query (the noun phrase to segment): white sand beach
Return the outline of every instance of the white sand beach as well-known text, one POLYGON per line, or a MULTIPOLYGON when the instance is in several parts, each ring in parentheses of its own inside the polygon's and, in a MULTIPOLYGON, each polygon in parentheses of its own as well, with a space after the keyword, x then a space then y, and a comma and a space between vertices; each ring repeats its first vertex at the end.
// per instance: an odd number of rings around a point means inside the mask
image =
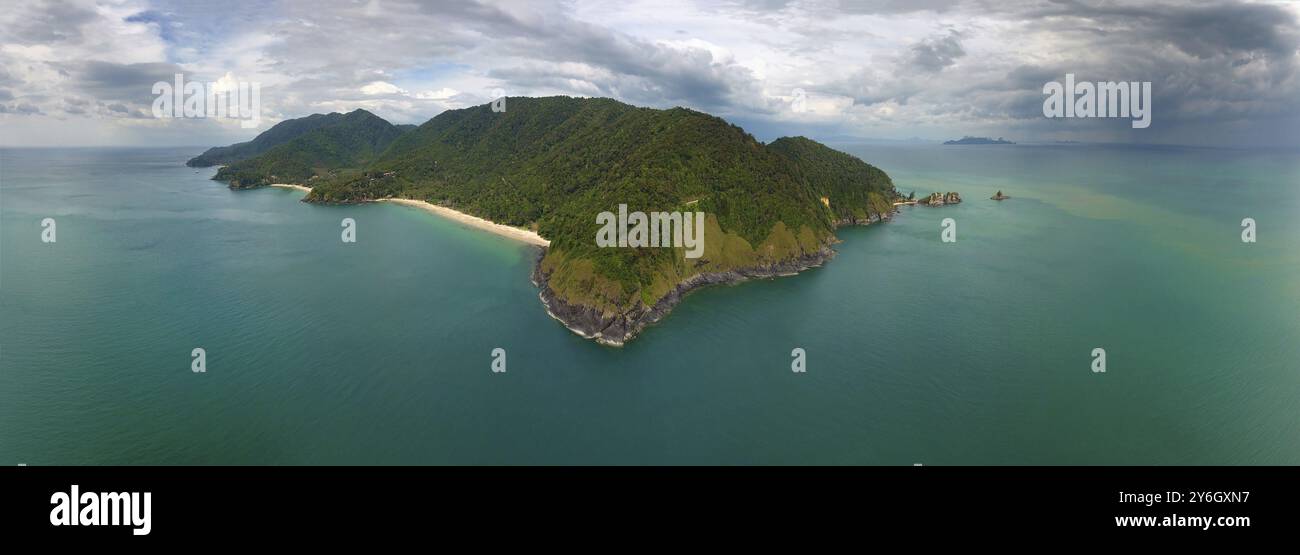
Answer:
POLYGON ((305 192, 310 192, 312 188, 301 185, 293 184, 271 184, 272 187, 289 188, 299 190, 305 192))
MULTIPOLYGON (((532 231, 511 226, 496 223, 448 208, 423 201, 397 198, 377 199, 377 202, 391 202, 416 207, 453 220, 473 228, 488 231, 508 238, 543 247, 549 246, 549 241, 532 231)), ((310 187, 294 184, 271 184, 272 187, 289 188, 307 192, 312 191, 310 187)))
POLYGON ((506 237, 534 245, 544 247, 549 246, 549 242, 533 231, 497 223, 460 212, 449 208, 418 200, 394 198, 378 199, 379 202, 391 202, 420 208, 453 220, 473 228, 484 230, 506 237))

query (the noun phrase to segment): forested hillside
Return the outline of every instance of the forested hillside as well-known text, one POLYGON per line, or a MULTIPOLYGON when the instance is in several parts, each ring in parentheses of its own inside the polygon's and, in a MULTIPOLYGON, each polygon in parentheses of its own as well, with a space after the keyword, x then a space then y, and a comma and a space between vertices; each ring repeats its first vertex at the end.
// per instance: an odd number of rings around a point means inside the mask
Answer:
POLYGON ((343 114, 333 113, 329 114, 315 114, 301 118, 286 120, 281 122, 249 141, 222 147, 213 147, 188 161, 187 165, 193 167, 204 167, 229 164, 259 155, 274 147, 285 143, 315 128, 333 123, 342 118, 343 114))
POLYGON ((683 108, 663 110, 635 107, 609 99, 508 98, 505 112, 493 112, 488 105, 444 112, 407 133, 362 110, 348 114, 348 125, 321 126, 251 159, 226 167, 215 176, 237 188, 276 182, 302 183, 314 187, 305 200, 332 203, 360 202, 391 197, 411 198, 447 206, 503 224, 531 228, 552 242, 536 273, 551 311, 577 331, 619 343, 655 319, 695 284, 796 271, 828 259, 835 225, 865 223, 888 217, 897 194, 889 177, 879 169, 806 138, 784 138, 766 146, 740 128, 714 116, 683 108), (686 259, 681 248, 599 248, 595 241, 598 212, 616 211, 621 203, 631 211, 704 212, 707 218, 704 257, 686 259))
POLYGON ((334 170, 360 167, 371 161, 406 131, 360 108, 347 114, 330 114, 323 119, 323 123, 308 131, 255 157, 233 163, 220 169, 214 178, 231 184, 232 188, 245 188, 277 183, 305 183, 314 176, 326 174, 334 170))

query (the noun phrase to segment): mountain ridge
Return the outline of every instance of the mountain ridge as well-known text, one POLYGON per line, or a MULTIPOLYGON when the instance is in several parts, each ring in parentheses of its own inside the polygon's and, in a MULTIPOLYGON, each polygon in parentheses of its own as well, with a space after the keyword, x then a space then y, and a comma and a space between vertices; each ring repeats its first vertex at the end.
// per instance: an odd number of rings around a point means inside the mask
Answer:
POLYGON ((326 125, 342 114, 312 114, 304 117, 284 120, 251 140, 222 147, 213 147, 187 161, 186 165, 192 167, 208 167, 216 165, 223 165, 257 156, 269 149, 284 143, 322 125, 326 125))
POLYGON ((233 162, 219 169, 214 179, 230 183, 233 188, 246 188, 277 183, 304 183, 319 175, 334 170, 364 165, 372 160, 406 131, 363 109, 358 109, 345 114, 331 113, 322 119, 320 124, 287 141, 270 148, 256 156, 233 162))

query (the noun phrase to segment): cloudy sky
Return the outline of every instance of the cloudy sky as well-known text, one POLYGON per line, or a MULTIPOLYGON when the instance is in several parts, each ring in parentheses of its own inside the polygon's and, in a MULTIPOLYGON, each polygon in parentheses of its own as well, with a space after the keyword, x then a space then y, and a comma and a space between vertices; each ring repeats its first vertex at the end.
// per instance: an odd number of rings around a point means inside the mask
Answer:
POLYGON ((284 118, 363 107, 396 123, 420 123, 443 111, 487 102, 496 88, 513 95, 607 96, 644 107, 684 106, 723 116, 765 139, 801 133, 817 138, 944 139, 968 135, 1002 136, 1020 141, 1065 140, 1222 145, 1300 145, 1300 3, 1269 1, 1156 2, 975 0, 620 0, 533 0, 504 2, 364 0, 260 2, 18 0, 0 11, 0 145, 212 145, 244 140, 284 118), (152 85, 178 73, 199 81, 227 79, 260 83, 263 120, 259 129, 242 129, 234 120, 154 118, 152 85), (1134 130, 1125 119, 1047 119, 1042 115, 1044 82, 1063 79, 1067 71, 1086 81, 1151 81, 1154 95, 1152 125, 1134 130), (804 91, 803 110, 796 109, 796 88, 804 91))

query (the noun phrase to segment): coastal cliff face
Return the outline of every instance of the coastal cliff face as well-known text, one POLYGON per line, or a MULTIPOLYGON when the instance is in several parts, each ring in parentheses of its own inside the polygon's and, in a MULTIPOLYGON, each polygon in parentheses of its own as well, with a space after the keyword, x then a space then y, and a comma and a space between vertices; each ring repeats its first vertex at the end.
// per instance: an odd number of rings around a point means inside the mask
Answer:
POLYGON ((833 222, 836 227, 851 226, 863 226, 886 221, 891 218, 893 214, 897 213, 897 208, 891 208, 888 212, 883 214, 873 213, 861 218, 855 216, 851 216, 844 218, 837 219, 833 222))
MULTIPOLYGON (((725 270, 701 272, 681 280, 659 300, 649 305, 639 301, 625 310, 601 308, 578 302, 568 302, 549 286, 550 273, 543 263, 547 253, 544 249, 539 252, 531 277, 533 284, 539 288, 539 297, 549 315, 580 336, 608 346, 622 346, 640 333, 648 326, 659 322, 690 292, 707 286, 734 284, 750 280, 792 276, 802 271, 821 266, 832 259, 836 254, 829 244, 822 244, 816 249, 778 260, 725 270)), ((876 214, 860 219, 850 217, 836 221, 836 226, 867 225, 888 221, 897 210, 892 208, 887 214, 876 214)))
POLYGON ((540 288, 539 298, 551 316, 579 335, 608 346, 622 346, 641 332, 644 328, 661 320, 691 291, 711 285, 732 284, 748 280, 788 276, 823 264, 835 256, 834 250, 826 246, 816 252, 764 265, 719 272, 707 272, 694 275, 679 283, 651 307, 639 302, 626 312, 610 311, 579 304, 571 304, 558 297, 548 284, 550 274, 544 271, 541 261, 546 252, 540 254, 532 276, 533 283, 540 288))

